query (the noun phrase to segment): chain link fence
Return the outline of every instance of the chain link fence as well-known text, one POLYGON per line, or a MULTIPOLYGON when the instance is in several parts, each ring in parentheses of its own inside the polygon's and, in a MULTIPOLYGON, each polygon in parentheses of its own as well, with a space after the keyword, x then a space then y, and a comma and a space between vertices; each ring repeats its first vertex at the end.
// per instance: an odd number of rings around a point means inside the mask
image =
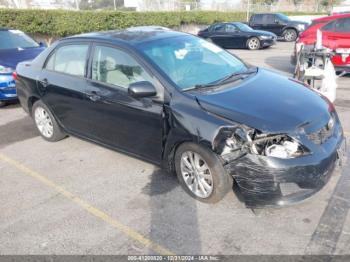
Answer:
POLYGON ((78 9, 83 10, 87 9, 92 10, 125 10, 148 11, 194 11, 198 10, 229 11, 241 11, 245 12, 249 9, 250 12, 276 12, 280 11, 301 12, 326 12, 330 10, 321 4, 323 0, 311 0, 300 2, 289 0, 280 0, 272 4, 266 4, 262 3, 256 4, 252 4, 253 0, 214 0, 198 1, 166 0, 0 0, 0 8, 22 8, 57 9, 78 9))

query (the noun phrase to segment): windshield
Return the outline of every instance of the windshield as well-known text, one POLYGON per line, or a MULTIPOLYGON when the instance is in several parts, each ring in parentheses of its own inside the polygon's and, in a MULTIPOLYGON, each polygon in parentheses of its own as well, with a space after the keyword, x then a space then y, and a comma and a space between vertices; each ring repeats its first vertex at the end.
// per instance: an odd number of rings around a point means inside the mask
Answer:
POLYGON ((253 29, 247 25, 242 23, 235 23, 235 24, 239 29, 241 31, 252 31, 253 29))
POLYGON ((238 72, 244 71, 248 68, 240 60, 221 48, 200 38, 188 35, 189 36, 180 36, 169 39, 169 38, 153 41, 140 46, 141 51, 155 63, 180 89, 185 90, 197 85, 206 85, 219 80, 231 74, 238 72))
POLYGON ((39 45, 32 39, 28 36, 22 32, 18 30, 6 30, 4 31, 0 31, 0 50, 5 49, 27 48, 38 47, 39 45))
POLYGON ((289 21, 290 20, 289 17, 283 14, 279 14, 281 13, 277 14, 278 18, 279 18, 283 21, 289 21))

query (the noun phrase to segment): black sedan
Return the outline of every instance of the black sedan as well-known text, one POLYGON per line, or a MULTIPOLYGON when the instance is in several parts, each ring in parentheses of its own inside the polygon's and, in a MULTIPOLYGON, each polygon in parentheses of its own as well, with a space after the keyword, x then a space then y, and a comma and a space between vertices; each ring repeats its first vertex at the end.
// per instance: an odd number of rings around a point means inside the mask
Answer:
POLYGON ((261 68, 250 67, 233 55, 213 44, 188 34, 152 27, 143 27, 126 30, 84 34, 63 39, 54 44, 31 62, 23 62, 18 65, 16 85, 21 106, 33 117, 36 126, 43 138, 52 142, 63 139, 69 134, 136 156, 176 172, 182 187, 193 197, 204 202, 216 203, 231 189, 234 181, 247 206, 284 205, 303 199, 315 193, 325 185, 337 163, 345 143, 342 128, 333 105, 324 97, 296 81, 261 68))
POLYGON ((273 33, 265 31, 255 30, 243 23, 237 22, 229 22, 227 23, 217 23, 210 26, 209 27, 198 32, 198 36, 202 37, 224 48, 247 48, 252 50, 256 50, 261 48, 268 47, 275 44, 278 37, 273 33))

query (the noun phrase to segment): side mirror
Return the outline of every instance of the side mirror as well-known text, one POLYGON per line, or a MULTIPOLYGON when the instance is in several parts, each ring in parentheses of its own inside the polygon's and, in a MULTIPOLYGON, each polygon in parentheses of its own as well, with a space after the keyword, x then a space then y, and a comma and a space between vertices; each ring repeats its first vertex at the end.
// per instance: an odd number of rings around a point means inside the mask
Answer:
POLYGON ((47 47, 47 45, 43 42, 39 42, 39 46, 42 47, 47 47))
POLYGON ((280 21, 279 20, 275 20, 276 25, 277 24, 280 24, 280 21))
POLYGON ((135 98, 150 97, 154 96, 158 93, 157 92, 153 84, 147 81, 139 81, 141 82, 136 82, 129 85, 128 90, 129 95, 130 95, 135 98))

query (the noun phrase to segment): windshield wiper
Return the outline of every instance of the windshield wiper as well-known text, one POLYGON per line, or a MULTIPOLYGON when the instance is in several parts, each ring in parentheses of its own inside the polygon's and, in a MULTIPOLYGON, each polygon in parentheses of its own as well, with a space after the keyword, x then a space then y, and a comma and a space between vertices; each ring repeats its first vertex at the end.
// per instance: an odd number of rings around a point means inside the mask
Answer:
POLYGON ((252 67, 244 71, 239 72, 235 72, 224 77, 220 79, 208 84, 203 84, 195 85, 194 87, 186 89, 185 91, 198 89, 216 86, 221 85, 227 82, 231 82, 239 80, 244 78, 245 75, 256 73, 258 69, 257 67, 252 67))
MULTIPOLYGON (((256 67, 252 67, 246 70, 247 71, 236 72, 226 76, 223 78, 217 81, 215 81, 215 85, 219 85, 224 83, 234 78, 235 80, 237 79, 234 77, 239 76, 243 77, 241 76, 252 74, 257 72, 258 68, 256 67)), ((238 79, 240 79, 241 78, 236 78, 238 79)))

